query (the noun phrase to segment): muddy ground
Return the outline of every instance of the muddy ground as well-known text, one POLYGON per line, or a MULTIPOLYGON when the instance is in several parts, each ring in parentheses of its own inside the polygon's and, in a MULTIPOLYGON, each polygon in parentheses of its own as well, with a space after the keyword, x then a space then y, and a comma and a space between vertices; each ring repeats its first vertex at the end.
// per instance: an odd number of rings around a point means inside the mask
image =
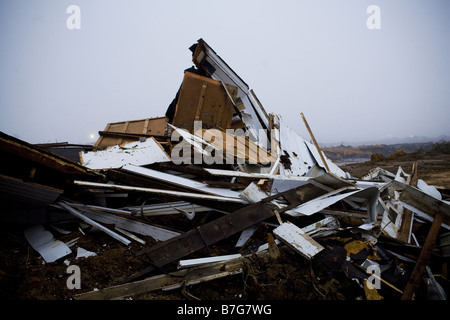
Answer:
MULTIPOLYGON (((1 224, 0 229, 0 300, 70 300, 77 294, 114 285, 146 267, 146 261, 134 254, 144 247, 135 241, 128 248, 102 232, 85 229, 81 232, 76 224, 64 226, 72 233, 64 235, 51 230, 57 239, 66 242, 78 238, 70 255, 56 262, 45 263, 40 255, 30 247, 23 235, 25 225, 1 224), (81 268, 81 289, 68 289, 67 282, 69 276, 66 261, 81 268), (98 254, 92 257, 76 259, 76 247, 80 247, 98 254)), ((350 253, 349 247, 362 246, 365 250, 359 249, 351 254, 360 254, 359 250, 376 260, 376 250, 354 238, 344 238, 347 242, 330 238, 324 238, 319 241, 326 249, 310 262, 288 248, 282 249, 280 258, 276 259, 266 257, 250 256, 244 264, 242 273, 216 280, 166 292, 158 291, 133 296, 133 300, 173 300, 177 299, 236 300, 277 299, 304 300, 344 300, 367 299, 367 295, 358 283, 350 279, 347 261, 350 253)), ((406 155, 391 161, 371 162, 347 165, 341 167, 356 177, 364 176, 371 168, 380 167, 395 173, 399 165, 409 174, 413 162, 418 161, 418 177, 429 183, 450 190, 450 155, 406 155)), ((238 238, 234 236, 206 249, 198 251, 192 257, 236 253, 231 251, 238 238)), ((192 222, 180 214, 176 222, 190 230, 192 222)), ((399 299, 399 294, 392 290, 384 293, 386 299, 399 299)), ((176 270, 176 266, 170 265, 162 271, 168 273, 176 270)), ((141 237, 150 245, 156 241, 150 238, 141 237)), ((404 279, 397 279, 399 287, 405 286, 404 279)), ((401 266, 407 270, 412 266, 401 266)))
MULTIPOLYGON (((132 253, 143 247, 134 244, 127 248, 113 239, 99 232, 83 235, 74 231, 70 238, 81 237, 76 244, 87 250, 96 252, 98 256, 76 259, 76 251, 64 258, 81 269, 81 289, 68 289, 66 283, 70 276, 67 272, 67 265, 62 261, 47 263, 30 247, 21 235, 23 231, 18 228, 12 232, 3 230, 1 242, 1 273, 0 282, 1 286, 0 299, 5 300, 70 300, 77 294, 114 285, 146 267, 146 263, 132 253)), ((350 280, 339 267, 333 275, 327 274, 330 270, 321 270, 321 263, 329 263, 344 262, 347 252, 343 249, 345 242, 338 246, 343 250, 331 249, 317 257, 314 262, 310 262, 288 248, 283 248, 278 259, 251 255, 244 261, 242 273, 224 278, 165 292, 159 291, 135 295, 132 300, 257 300, 261 299, 276 300, 280 299, 299 300, 343 300, 364 297, 364 292, 357 284, 350 280)), ((229 247, 225 242, 198 252, 194 256, 202 256, 228 253, 229 247)), ((163 269, 165 273, 176 271, 175 265, 163 269)), ((64 240, 64 236, 57 239, 64 240)))

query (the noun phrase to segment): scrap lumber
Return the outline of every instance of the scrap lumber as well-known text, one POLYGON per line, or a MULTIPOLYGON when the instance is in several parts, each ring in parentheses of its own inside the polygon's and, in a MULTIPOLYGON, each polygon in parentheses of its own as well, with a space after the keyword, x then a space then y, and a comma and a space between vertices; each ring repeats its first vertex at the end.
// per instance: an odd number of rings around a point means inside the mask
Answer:
POLYGON ((278 210, 281 213, 309 200, 318 192, 324 192, 319 188, 312 185, 305 185, 264 199, 259 202, 248 205, 229 214, 190 230, 178 236, 150 247, 142 250, 137 253, 139 255, 145 255, 153 264, 136 275, 130 277, 127 281, 131 281, 139 278, 158 268, 162 267, 203 248, 207 247, 234 234, 265 220, 275 216, 274 210, 278 210), (280 197, 291 202, 285 207, 280 209, 269 202, 280 197))
POLYGON ((389 190, 392 194, 395 190, 399 192, 399 199, 403 206, 413 211, 424 218, 432 222, 437 214, 442 214, 442 221, 443 227, 449 228, 450 224, 450 205, 443 201, 435 198, 418 189, 395 180, 389 184, 389 190))
POLYGON ((330 170, 323 154, 318 144, 312 131, 309 126, 309 125, 303 113, 300 113, 301 116, 307 129, 318 152, 323 163, 327 173, 331 172, 330 171, 330 170))
POLYGON ((94 149, 101 149, 106 147, 139 140, 140 137, 150 137, 161 138, 166 136, 167 132, 167 123, 169 119, 166 117, 156 117, 154 118, 150 118, 128 121, 116 122, 107 124, 104 130, 99 132, 100 136, 94 145, 94 149))
POLYGON ((432 249, 436 242, 437 238, 444 216, 439 212, 434 216, 434 220, 428 233, 427 237, 423 246, 421 252, 408 282, 401 298, 401 300, 412 300, 415 292, 419 286, 424 272, 431 255, 432 249))
POLYGON ((210 76, 211 78, 233 86, 237 87, 237 97, 242 103, 243 109, 235 108, 235 110, 246 127, 250 137, 259 145, 267 149, 269 147, 262 142, 258 140, 258 135, 259 129, 263 129, 267 130, 269 127, 269 119, 262 105, 256 101, 254 93, 250 92, 249 87, 215 52, 203 39, 199 39, 196 44, 191 47, 193 53, 192 60, 199 70, 210 76))
POLYGON ((228 96, 228 92, 234 100, 237 93, 237 88, 229 85, 225 90, 221 82, 213 79, 186 71, 184 77, 178 96, 178 100, 176 104, 173 118, 171 122, 174 126, 186 129, 193 134, 194 127, 194 121, 202 121, 202 125, 207 128, 220 128, 224 130, 228 128, 231 124, 234 111, 233 104, 228 96))
POLYGON ((231 159, 236 158, 237 163, 264 164, 274 163, 276 161, 276 157, 265 149, 252 141, 248 137, 234 134, 216 129, 203 129, 195 132, 194 135, 201 137, 223 155, 224 154, 227 162, 231 159))
POLYGON ((62 175, 82 177, 80 176, 89 177, 95 177, 96 175, 83 166, 76 162, 68 159, 46 150, 37 147, 24 141, 0 132, 0 148, 2 155, 5 154, 3 160, 7 159, 13 161, 17 158, 23 159, 28 163, 45 167, 57 172, 62 175))
POLYGON ((167 274, 161 274, 137 281, 118 285, 84 293, 74 296, 74 300, 107 300, 118 299, 158 290, 170 290, 185 286, 191 285, 228 276, 241 273, 242 271, 243 258, 226 261, 222 261, 209 265, 180 270, 167 274))
MULTIPOLYGON (((402 219, 400 227, 399 232, 398 238, 408 243, 410 242, 411 231, 413 222, 413 212, 410 210, 405 208, 403 211, 402 219)), ((417 186, 418 176, 418 163, 417 161, 413 163, 412 168, 411 179, 410 177, 409 185, 415 187, 417 186)))
POLYGON ((139 255, 145 255, 153 264, 135 276, 130 277, 128 281, 136 279, 141 277, 152 271, 157 267, 159 268, 177 260, 203 248, 209 246, 257 223, 272 217, 275 213, 266 205, 259 202, 245 207, 232 213, 190 230, 178 236, 163 242, 161 242, 149 248, 144 249, 137 253, 139 255))
POLYGON ((325 248, 313 239, 305 232, 300 228, 293 224, 288 221, 280 225, 280 226, 273 230, 273 232, 277 237, 279 239, 291 248, 302 255, 304 257, 309 260, 325 248))

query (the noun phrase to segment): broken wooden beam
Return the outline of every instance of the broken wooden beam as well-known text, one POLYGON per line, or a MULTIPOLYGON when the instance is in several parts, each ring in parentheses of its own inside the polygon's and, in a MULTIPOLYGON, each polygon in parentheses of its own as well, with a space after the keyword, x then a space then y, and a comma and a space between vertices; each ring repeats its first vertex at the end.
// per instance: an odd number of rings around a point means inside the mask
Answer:
POLYGON ((155 245, 149 248, 141 250, 137 255, 145 254, 152 262, 156 266, 161 267, 169 263, 226 238, 255 224, 274 216, 274 212, 267 205, 260 203, 255 203, 222 217, 188 231, 178 236, 155 245))
POLYGON ((184 285, 191 285, 220 278, 227 276, 242 273, 243 258, 236 259, 224 262, 219 262, 209 265, 185 269, 167 274, 156 275, 145 279, 129 283, 118 285, 84 293, 74 296, 74 300, 105 300, 118 299, 158 290, 170 290, 178 288, 184 285))
POLYGON ((227 238, 245 229, 276 215, 274 211, 276 208, 280 213, 297 206, 313 198, 317 192, 324 192, 320 188, 307 184, 264 199, 259 202, 251 204, 235 211, 227 215, 190 230, 178 236, 145 249, 137 253, 139 255, 145 255, 153 264, 137 274, 132 276, 125 281, 133 281, 151 272, 156 268, 160 268, 179 259, 219 241, 227 238), (268 202, 281 197, 282 197, 291 203, 285 207, 280 209, 268 202))
MULTIPOLYGON (((411 210, 404 208, 399 233, 399 239, 405 242, 410 243, 411 232, 413 220, 413 213, 411 210)), ((409 185, 415 187, 417 186, 418 176, 418 163, 417 161, 413 163, 412 168, 411 179, 410 177, 409 185)))
POLYGON ((307 121, 302 112, 301 114, 300 114, 309 133, 322 161, 325 167, 327 173, 331 172, 330 171, 330 170, 322 152, 318 144, 312 131, 309 126, 307 121))
POLYGON ((278 239, 279 239, 291 248, 302 255, 304 257, 309 260, 325 248, 313 239, 305 232, 300 228, 293 224, 287 221, 272 231, 278 239))
POLYGON ((443 220, 443 216, 441 213, 437 213, 434 217, 434 220, 428 233, 427 237, 413 271, 401 298, 401 300, 412 300, 415 292, 419 286, 421 282, 422 276, 426 268, 428 262, 430 258, 433 247, 436 242, 439 231, 443 220))

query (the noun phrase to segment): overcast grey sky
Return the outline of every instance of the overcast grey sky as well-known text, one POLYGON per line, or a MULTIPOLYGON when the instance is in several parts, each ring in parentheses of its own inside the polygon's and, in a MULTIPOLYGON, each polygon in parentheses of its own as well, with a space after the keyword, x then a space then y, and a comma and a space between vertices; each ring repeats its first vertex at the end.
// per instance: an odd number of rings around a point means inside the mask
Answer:
POLYGON ((255 92, 267 111, 279 114, 295 131, 310 139, 299 113, 303 112, 319 143, 364 141, 393 137, 450 135, 449 119, 450 99, 450 0, 379 0, 257 1, 243 0, 214 1, 198 0, 182 1, 32 0, 12 1, 0 0, 0 131, 32 143, 59 142, 92 143, 107 123, 163 116, 182 82, 184 70, 192 66, 190 46, 202 37, 255 92), (80 7, 80 29, 69 30, 65 22, 71 15, 65 11, 72 3, 80 7), (380 29, 369 29, 366 23, 372 14, 366 12, 370 4, 380 7, 380 29))

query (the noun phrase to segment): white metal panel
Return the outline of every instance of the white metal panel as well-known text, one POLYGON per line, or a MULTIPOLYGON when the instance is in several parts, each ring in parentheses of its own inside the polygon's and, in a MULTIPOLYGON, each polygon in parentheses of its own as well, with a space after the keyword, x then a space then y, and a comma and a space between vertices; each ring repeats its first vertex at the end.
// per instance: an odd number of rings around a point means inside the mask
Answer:
POLYGON ((24 231, 24 235, 27 240, 30 244, 42 257, 47 263, 53 262, 71 253, 71 249, 64 243, 60 241, 55 239, 52 234, 48 231, 41 225, 36 225, 29 228, 24 231))
POLYGON ((334 195, 333 192, 309 201, 295 208, 296 209, 288 210, 286 213, 293 216, 311 215, 322 210, 339 201, 357 193, 362 190, 355 190, 355 191, 334 195))
POLYGON ((121 229, 128 231, 137 233, 143 235, 149 236, 159 241, 164 241, 179 235, 179 233, 159 227, 154 226, 137 221, 107 213, 98 213, 91 211, 86 211, 85 215, 94 220, 107 224, 113 224, 121 229))
POLYGON ((288 165, 282 161, 280 167, 280 175, 289 175, 304 176, 313 168, 316 163, 315 159, 312 156, 304 142, 305 141, 302 137, 289 127, 282 121, 280 121, 280 155, 283 156, 288 155, 290 164, 288 165))
POLYGON ((126 165, 121 169, 131 172, 139 174, 158 180, 175 185, 181 186, 189 189, 208 194, 231 198, 239 198, 240 193, 228 189, 220 188, 213 188, 201 182, 170 174, 142 167, 131 165, 126 165))
MULTIPOLYGON (((325 154, 321 151, 324 158, 331 173, 332 173, 340 177, 346 178, 347 176, 345 172, 329 159, 327 158, 325 154)), ((325 166, 318 152, 316 147, 312 144, 305 140, 304 142, 313 156, 315 160, 320 167, 325 168, 325 166)))
POLYGON ((68 211, 75 216, 87 223, 104 232, 112 237, 117 240, 121 242, 127 246, 129 245, 131 241, 114 232, 102 225, 91 219, 77 210, 71 207, 66 203, 60 200, 57 204, 68 211))
POLYGON ((422 179, 418 179, 417 184, 417 188, 424 192, 425 193, 439 200, 442 200, 442 196, 441 194, 435 186, 429 185, 424 181, 422 179))

